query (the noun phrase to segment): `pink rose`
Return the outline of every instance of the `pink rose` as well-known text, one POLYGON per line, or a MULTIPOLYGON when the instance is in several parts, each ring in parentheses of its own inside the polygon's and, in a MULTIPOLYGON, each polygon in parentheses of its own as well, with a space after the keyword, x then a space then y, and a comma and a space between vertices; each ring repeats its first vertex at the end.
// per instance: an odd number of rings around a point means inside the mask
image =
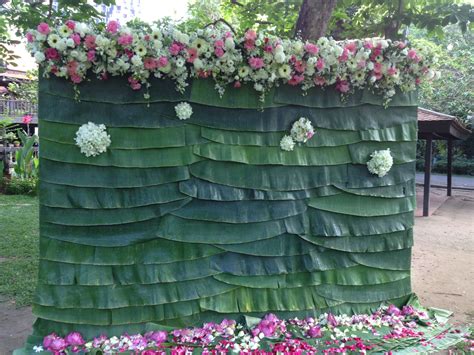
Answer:
POLYGON ((169 47, 169 50, 170 54, 175 56, 178 55, 181 49, 181 46, 175 42, 169 47))
POLYGON ((50 29, 48 24, 43 22, 37 26, 37 28, 38 32, 44 35, 46 35, 50 33, 50 29))
POLYGON ((300 75, 294 74, 288 82, 289 85, 295 86, 302 82, 304 79, 304 75, 300 75))
POLYGON ((75 33, 73 33, 70 37, 72 38, 76 46, 80 44, 81 43, 81 39, 79 34, 75 33))
POLYGON ((327 321, 329 325, 333 327, 337 327, 338 325, 338 323, 335 317, 332 313, 329 313, 327 316, 327 321))
POLYGON ((133 40, 133 36, 129 34, 123 34, 118 38, 117 43, 122 46, 127 46, 132 44, 133 40))
POLYGON ((390 67, 387 71, 387 73, 391 76, 393 76, 397 74, 397 69, 394 67, 390 67))
POLYGON ((86 47, 86 48, 91 49, 95 49, 96 47, 96 42, 95 44, 96 38, 94 35, 87 35, 85 38, 84 43, 86 47))
POLYGON ((128 80, 129 83, 131 88, 134 90, 140 90, 141 86, 140 82, 136 79, 132 77, 129 77, 128 80))
POLYGON ((249 51, 253 50, 254 48, 255 50, 255 41, 253 40, 246 40, 244 44, 245 49, 249 51))
POLYGON ((418 63, 420 60, 419 56, 418 56, 416 51, 414 49, 410 49, 407 54, 407 57, 412 60, 416 63, 418 63))
POLYGON ((24 115, 22 118, 22 123, 25 124, 30 124, 32 120, 32 116, 30 115, 24 115))
POLYGON ((316 54, 319 52, 319 47, 318 49, 317 45, 311 43, 307 43, 306 45, 305 43, 304 49, 305 49, 307 53, 315 55, 316 54))
POLYGON ((67 70, 68 74, 72 75, 76 73, 77 73, 78 64, 79 63, 73 60, 67 63, 67 70))
POLYGON ((246 40, 248 40, 255 41, 257 37, 257 33, 254 30, 250 29, 248 30, 247 30, 244 36, 246 40))
POLYGON ((273 48, 272 46, 267 44, 267 45, 264 46, 264 51, 267 53, 271 53, 273 52, 273 48))
POLYGON ((29 32, 26 33, 26 38, 29 43, 30 43, 34 42, 35 38, 33 34, 29 32))
POLYGON ((165 56, 161 56, 158 60, 158 66, 159 68, 167 66, 169 62, 167 57, 165 56))
POLYGON ((118 21, 112 20, 113 21, 109 21, 106 28, 106 31, 113 34, 117 33, 118 30, 120 26, 118 21))
POLYGON ((54 48, 46 48, 45 51, 45 55, 47 59, 52 60, 58 60, 59 58, 59 52, 54 48))
POLYGON ((153 70, 157 68, 158 66, 158 61, 156 58, 148 57, 144 59, 144 65, 145 69, 149 70, 153 70))
POLYGON ((348 92, 350 88, 349 83, 345 80, 341 80, 336 83, 336 90, 340 91, 340 92, 344 93, 348 92))
POLYGON ((248 62, 251 67, 251 68, 255 69, 259 69, 263 67, 264 65, 264 61, 262 58, 258 57, 253 57, 249 58, 248 62))
POLYGON ((320 327, 318 326, 313 326, 315 327, 311 327, 307 332, 307 335, 312 338, 318 338, 322 337, 322 332, 320 327))
POLYGON ((295 70, 300 73, 303 73, 305 71, 306 67, 306 63, 301 60, 296 60, 294 64, 295 70))
POLYGON ((66 341, 62 338, 58 337, 54 339, 53 339, 50 345, 48 350, 49 350, 53 352, 60 352, 66 349, 67 347, 67 345, 66 341))
POLYGON ((322 86, 324 85, 326 81, 324 77, 320 76, 316 76, 313 80, 314 84, 318 86, 322 86))
POLYGON ((96 51, 92 49, 87 52, 87 59, 89 62, 93 62, 95 59, 96 51))
POLYGON ((189 48, 187 49, 188 55, 187 62, 192 63, 198 58, 198 53, 196 48, 189 48))
POLYGON ((354 53, 356 52, 357 47, 355 42, 350 42, 345 45, 345 50, 346 48, 349 52, 354 53))
POLYGON ((67 20, 65 24, 69 29, 74 30, 75 28, 75 22, 72 20, 67 20))
POLYGON ((214 47, 217 48, 223 48, 224 46, 224 41, 222 40, 216 40, 214 44, 214 47))
POLYGON ((154 331, 156 332, 151 332, 146 334, 145 337, 155 342, 156 343, 162 343, 166 341, 168 335, 166 331, 154 331))
POLYGON ((218 58, 222 57, 225 53, 223 49, 224 48, 217 47, 219 48, 215 48, 214 52, 215 54, 218 58))
POLYGON ((317 61, 316 65, 315 66, 318 71, 321 71, 325 66, 325 62, 323 58, 319 58, 317 61))
POLYGON ((374 63, 374 72, 377 73, 381 73, 382 71, 382 64, 378 62, 374 63))
POLYGON ((75 73, 70 76, 72 82, 76 84, 80 84, 78 83, 82 82, 82 78, 79 74, 75 73))
POLYGON ((338 57, 338 61, 340 62, 344 62, 347 61, 348 57, 348 50, 346 49, 344 49, 342 55, 338 57))
POLYGON ((74 346, 80 346, 85 344, 85 342, 82 336, 79 332, 70 332, 65 338, 66 341, 69 345, 74 346))
POLYGON ((239 81, 235 81, 233 86, 235 87, 233 88, 240 88, 241 86, 241 82, 239 81))

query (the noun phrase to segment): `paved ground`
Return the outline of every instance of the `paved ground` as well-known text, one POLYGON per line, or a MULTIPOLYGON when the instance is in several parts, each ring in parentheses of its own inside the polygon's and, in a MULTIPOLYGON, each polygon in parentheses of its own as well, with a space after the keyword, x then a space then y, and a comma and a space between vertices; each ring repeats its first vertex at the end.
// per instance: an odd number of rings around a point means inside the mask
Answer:
MULTIPOLYGON (((454 310, 454 322, 474 322, 474 267, 474 191, 453 190, 453 196, 449 199, 429 218, 417 217, 415 229, 415 245, 413 249, 413 268, 412 275, 413 289, 419 296, 424 305, 454 310)), ((29 307, 15 309, 14 304, 0 301, 0 355, 11 354, 12 350, 21 346, 26 338, 30 334, 33 318, 29 307)), ((433 192, 441 196, 445 190, 433 188, 433 192)))
MULTIPOLYGON (((462 175, 452 175, 452 182, 454 187, 474 188, 474 176, 462 175)), ((446 186, 447 184, 447 179, 446 175, 442 174, 436 174, 432 173, 431 178, 431 185, 446 186)), ((424 182, 424 174, 417 171, 416 176, 416 182, 423 184, 424 182)))

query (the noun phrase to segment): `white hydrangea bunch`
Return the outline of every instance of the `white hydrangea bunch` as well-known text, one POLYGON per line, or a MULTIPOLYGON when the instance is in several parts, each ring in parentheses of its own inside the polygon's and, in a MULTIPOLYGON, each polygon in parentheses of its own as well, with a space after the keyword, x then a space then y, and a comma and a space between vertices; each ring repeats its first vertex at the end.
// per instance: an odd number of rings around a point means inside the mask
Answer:
POLYGON ((289 151, 293 151, 295 144, 291 136, 287 135, 286 135, 281 139, 280 143, 280 147, 282 150, 289 151))
POLYGON ((182 102, 175 106, 175 111, 177 115, 180 120, 185 120, 190 118, 193 113, 193 112, 192 108, 190 104, 186 102, 182 102))
POLYGON ((96 156, 102 153, 106 152, 111 143, 110 135, 107 134, 106 130, 106 126, 103 124, 96 124, 92 122, 88 122, 88 123, 81 126, 76 133, 75 141, 81 152, 87 157, 96 156))
POLYGON ((314 129, 312 125, 310 120, 304 117, 302 117, 295 122, 294 122, 290 132, 291 136, 294 141, 302 143, 306 143, 314 134, 314 129))
POLYGON ((383 150, 375 151, 370 155, 371 159, 367 162, 367 166, 370 173, 377 175, 381 177, 385 176, 390 170, 393 164, 393 158, 390 152, 390 148, 383 150))

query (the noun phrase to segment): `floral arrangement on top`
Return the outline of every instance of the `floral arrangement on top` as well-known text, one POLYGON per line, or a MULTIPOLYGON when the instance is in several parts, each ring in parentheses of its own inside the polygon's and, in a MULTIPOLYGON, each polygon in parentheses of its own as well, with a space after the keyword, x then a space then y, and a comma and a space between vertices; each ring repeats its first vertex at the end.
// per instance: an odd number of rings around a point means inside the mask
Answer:
POLYGON ((305 91, 316 86, 324 87, 333 85, 342 94, 348 94, 357 89, 369 88, 383 96, 387 103, 395 93, 397 88, 404 92, 413 90, 424 80, 435 78, 439 74, 430 67, 433 60, 424 54, 422 49, 409 48, 405 42, 375 39, 337 41, 322 36, 316 43, 294 39, 283 39, 249 30, 240 38, 232 32, 209 27, 190 33, 184 33, 174 27, 156 27, 148 25, 122 26, 116 21, 111 21, 106 24, 87 24, 68 20, 63 25, 51 27, 46 23, 40 23, 35 30, 27 32, 28 49, 43 69, 46 76, 53 75, 66 78, 77 84, 85 80, 90 71, 102 80, 110 76, 127 76, 131 88, 135 90, 145 89, 145 98, 149 98, 148 90, 150 77, 169 78, 175 81, 177 90, 183 93, 190 78, 213 78, 218 92, 221 96, 229 83, 236 88, 248 82, 261 94, 262 101, 267 90, 281 84, 298 85, 305 91))

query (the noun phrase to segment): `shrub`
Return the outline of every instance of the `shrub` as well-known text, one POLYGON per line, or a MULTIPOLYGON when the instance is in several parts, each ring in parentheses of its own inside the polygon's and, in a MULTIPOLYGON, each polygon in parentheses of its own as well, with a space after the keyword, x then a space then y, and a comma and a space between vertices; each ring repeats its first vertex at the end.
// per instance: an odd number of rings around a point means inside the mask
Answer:
POLYGON ((14 178, 8 179, 4 178, 2 182, 2 188, 4 193, 10 195, 30 195, 32 196, 37 195, 38 189, 38 178, 29 178, 25 179, 12 177, 14 178))
MULTIPOLYGON (((453 161, 452 166, 452 170, 453 174, 465 175, 469 175, 474 176, 474 159, 470 159, 463 157, 456 157, 453 161)), ((433 172, 447 174, 447 160, 443 158, 443 159, 438 160, 433 164, 432 169, 433 172)), ((416 163, 416 167, 417 171, 424 171, 424 159, 417 159, 416 163)))

